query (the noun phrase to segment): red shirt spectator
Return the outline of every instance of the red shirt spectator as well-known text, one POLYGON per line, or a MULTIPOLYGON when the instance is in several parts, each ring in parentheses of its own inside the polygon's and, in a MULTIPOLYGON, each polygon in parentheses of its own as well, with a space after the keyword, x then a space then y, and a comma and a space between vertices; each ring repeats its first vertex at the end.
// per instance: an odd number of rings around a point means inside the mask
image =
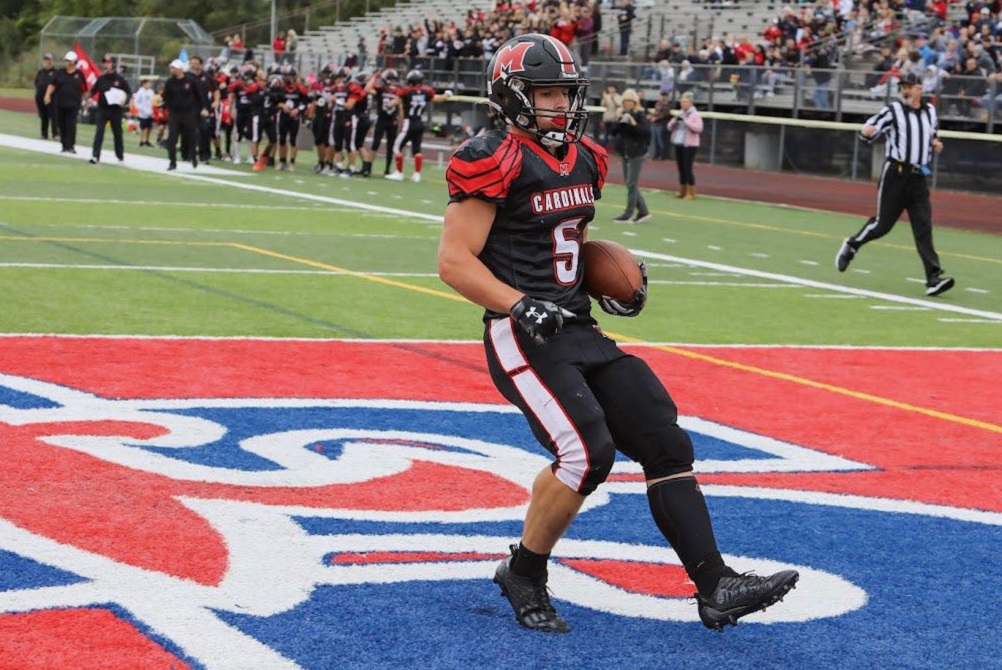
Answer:
POLYGON ((284 38, 280 35, 277 35, 273 41, 272 46, 275 57, 277 58, 283 55, 286 47, 284 38))
POLYGON ((569 46, 575 37, 576 29, 576 23, 572 20, 561 18, 550 29, 549 34, 563 43, 569 46))

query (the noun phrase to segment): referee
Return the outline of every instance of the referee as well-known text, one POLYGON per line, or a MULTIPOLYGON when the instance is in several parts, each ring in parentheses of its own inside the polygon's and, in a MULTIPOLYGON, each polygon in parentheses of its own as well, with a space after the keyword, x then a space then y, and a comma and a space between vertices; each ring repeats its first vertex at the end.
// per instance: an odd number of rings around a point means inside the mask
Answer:
POLYGON ((862 140, 869 143, 886 133, 885 161, 878 188, 877 215, 870 218, 858 233, 845 239, 836 255, 836 268, 841 272, 845 271, 861 246, 889 233, 904 210, 908 211, 917 250, 924 266, 927 297, 940 295, 954 286, 954 279, 944 275, 932 240, 932 212, 927 177, 933 152, 940 153, 944 145, 937 135, 938 122, 935 108, 922 100, 921 82, 917 75, 907 74, 900 79, 901 100, 892 102, 865 123, 860 133, 862 140))

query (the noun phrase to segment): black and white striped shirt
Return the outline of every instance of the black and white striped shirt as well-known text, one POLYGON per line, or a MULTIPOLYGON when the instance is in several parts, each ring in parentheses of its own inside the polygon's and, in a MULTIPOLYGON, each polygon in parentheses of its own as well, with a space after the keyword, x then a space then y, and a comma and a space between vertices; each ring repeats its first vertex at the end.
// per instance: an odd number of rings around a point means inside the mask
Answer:
POLYGON ((900 101, 894 101, 866 121, 864 125, 874 125, 877 131, 869 138, 864 138, 869 142, 886 133, 885 157, 918 167, 930 164, 932 156, 932 140, 937 137, 938 119, 935 108, 926 102, 921 103, 918 109, 907 106, 900 101))

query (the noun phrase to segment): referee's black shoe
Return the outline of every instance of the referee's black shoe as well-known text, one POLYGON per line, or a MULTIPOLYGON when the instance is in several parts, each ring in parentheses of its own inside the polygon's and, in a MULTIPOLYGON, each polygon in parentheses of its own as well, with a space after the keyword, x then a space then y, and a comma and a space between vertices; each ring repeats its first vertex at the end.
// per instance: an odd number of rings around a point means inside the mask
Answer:
POLYGON ((836 257, 836 267, 839 272, 844 272, 848 267, 855 255, 857 250, 850 245, 850 238, 846 238, 842 243, 836 257))
POLYGON ((516 545, 510 545, 511 555, 503 560, 498 567, 493 581, 500 586, 502 595, 508 599, 514 611, 517 620, 522 626, 535 630, 551 633, 567 633, 570 629, 569 625, 555 610, 549 599, 545 577, 538 581, 512 573, 511 563, 517 550, 516 545))
POLYGON ((929 278, 927 283, 926 294, 928 296, 937 296, 951 289, 955 284, 955 280, 951 277, 940 275, 929 278))
POLYGON ((710 597, 706 598, 697 593, 696 597, 700 621, 708 628, 720 631, 727 625, 737 625, 739 618, 755 612, 761 611, 782 600, 787 593, 794 588, 799 578, 799 573, 794 570, 785 570, 767 577, 745 574, 723 577, 710 597))

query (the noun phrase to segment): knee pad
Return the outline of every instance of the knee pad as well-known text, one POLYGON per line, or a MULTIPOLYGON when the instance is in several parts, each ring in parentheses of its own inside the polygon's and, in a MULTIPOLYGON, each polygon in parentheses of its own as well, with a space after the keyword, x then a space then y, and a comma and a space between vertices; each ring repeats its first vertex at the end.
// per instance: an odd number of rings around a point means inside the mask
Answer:
POLYGON ((585 496, 589 495, 596 490, 599 485, 603 483, 611 472, 616 456, 616 450, 614 445, 610 440, 598 446, 589 445, 588 450, 578 450, 562 456, 553 466, 554 475, 571 489, 585 496))
POLYGON ((662 437, 661 448, 644 463, 642 463, 646 479, 651 480, 691 471, 694 460, 694 448, 690 437, 687 432, 677 425, 674 424, 667 429, 662 437))

